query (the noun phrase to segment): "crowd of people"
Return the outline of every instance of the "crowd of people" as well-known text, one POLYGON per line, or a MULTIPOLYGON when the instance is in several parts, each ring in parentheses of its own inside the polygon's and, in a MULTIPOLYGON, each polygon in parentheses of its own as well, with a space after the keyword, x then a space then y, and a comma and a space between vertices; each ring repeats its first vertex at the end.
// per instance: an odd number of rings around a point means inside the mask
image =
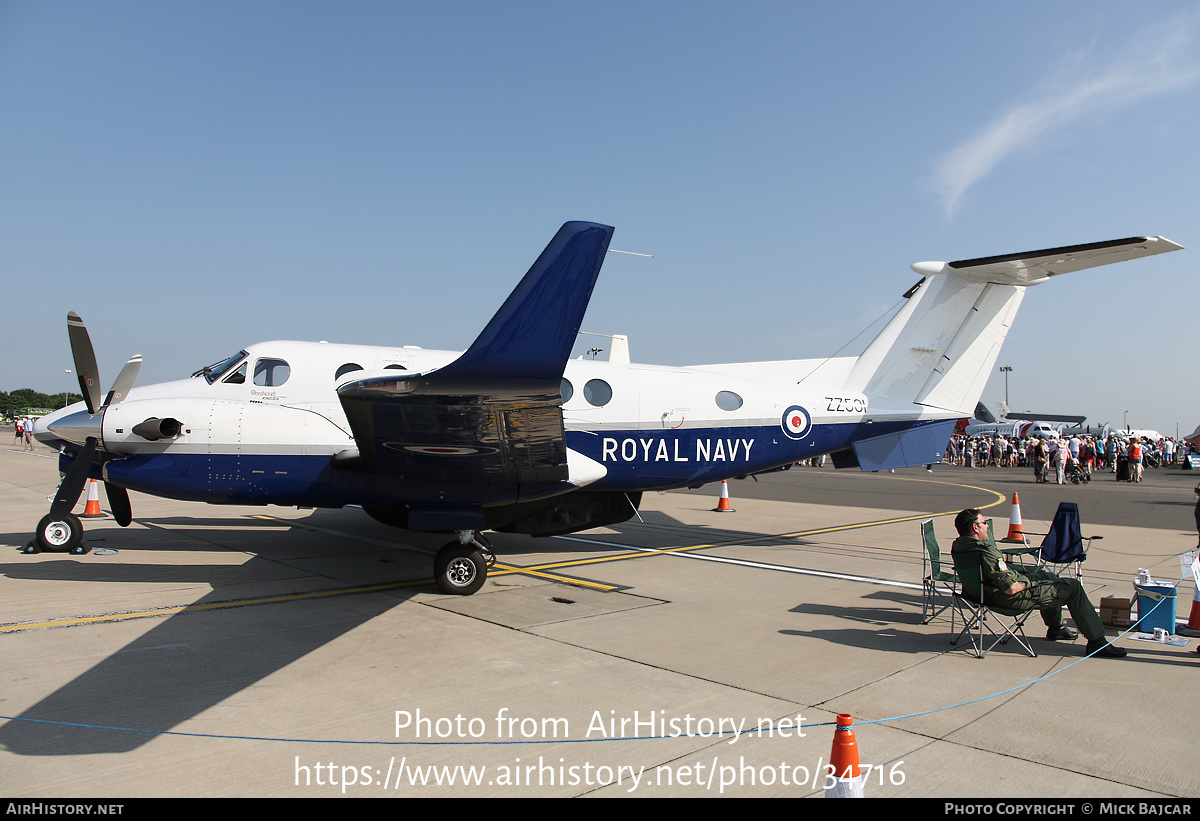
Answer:
POLYGON ((1169 466, 1183 460, 1190 450, 1190 446, 1173 438, 1164 438, 1154 442, 1141 438, 1122 439, 1113 435, 1104 440, 1088 435, 1071 435, 1048 439, 1007 437, 1001 434, 993 436, 974 436, 956 435, 951 438, 945 457, 947 463, 969 467, 1032 467, 1037 482, 1065 484, 1074 470, 1089 476, 1098 471, 1116 473, 1123 462, 1128 462, 1129 481, 1140 481, 1145 467, 1169 466))

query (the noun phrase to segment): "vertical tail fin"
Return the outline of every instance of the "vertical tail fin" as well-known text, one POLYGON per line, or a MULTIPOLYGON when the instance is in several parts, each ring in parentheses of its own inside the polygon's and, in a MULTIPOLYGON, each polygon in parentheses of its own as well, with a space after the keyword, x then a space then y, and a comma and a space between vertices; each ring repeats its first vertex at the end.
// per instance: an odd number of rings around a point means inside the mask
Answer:
POLYGON ((928 277, 902 310, 864 352, 850 373, 851 389, 905 403, 914 403, 967 416, 974 409, 1024 294, 1024 287, 978 282, 953 274, 928 277))

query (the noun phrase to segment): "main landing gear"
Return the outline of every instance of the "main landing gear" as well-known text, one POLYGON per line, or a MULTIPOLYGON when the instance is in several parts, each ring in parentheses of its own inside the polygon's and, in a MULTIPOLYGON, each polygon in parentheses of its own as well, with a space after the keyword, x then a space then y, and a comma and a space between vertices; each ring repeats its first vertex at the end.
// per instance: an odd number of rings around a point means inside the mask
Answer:
POLYGON ((458 531, 458 540, 447 543, 438 552, 434 560, 435 579, 442 592, 453 595, 471 595, 480 590, 486 579, 488 569, 495 564, 495 557, 491 545, 480 531, 458 531))

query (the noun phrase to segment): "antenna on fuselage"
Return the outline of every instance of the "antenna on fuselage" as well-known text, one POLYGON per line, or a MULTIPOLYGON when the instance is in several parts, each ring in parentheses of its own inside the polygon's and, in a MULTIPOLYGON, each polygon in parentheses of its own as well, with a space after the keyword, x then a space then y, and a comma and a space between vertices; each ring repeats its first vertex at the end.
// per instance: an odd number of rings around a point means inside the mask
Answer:
MULTIPOLYGON (((608 361, 612 362, 629 364, 630 360, 628 341, 628 336, 624 334, 604 334, 580 331, 580 335, 600 336, 611 340, 608 361)), ((588 353, 603 351, 602 348, 591 348, 588 353)), ((592 358, 595 359, 594 353, 592 358)))

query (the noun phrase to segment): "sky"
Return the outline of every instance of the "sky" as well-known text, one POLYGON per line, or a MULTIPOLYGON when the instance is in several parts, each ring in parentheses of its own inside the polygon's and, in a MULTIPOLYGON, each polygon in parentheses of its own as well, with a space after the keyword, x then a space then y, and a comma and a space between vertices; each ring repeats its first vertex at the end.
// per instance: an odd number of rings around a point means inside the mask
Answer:
MULTIPOLYGON (((78 311, 91 331, 103 380, 112 380, 131 353, 144 355, 139 385, 181 378, 256 341, 294 339, 461 350, 469 345, 563 221, 588 220, 616 226, 612 247, 654 256, 608 255, 582 329, 629 335, 633 361, 667 366, 856 354, 875 333, 865 330, 915 282, 914 261, 967 259, 1138 235, 1159 235, 1200 250, 1200 8, 1191 2, 1072 2, 423 2, 47 2, 0 0, 0 269, 5 287, 0 390, 62 391, 75 386, 64 315, 78 311)), ((1197 249, 1057 277, 1029 291, 982 399, 991 407, 1004 398, 1003 364, 1013 410, 1086 415, 1089 421, 1188 434, 1200 423, 1200 389, 1194 368, 1197 249)), ((576 353, 605 341, 582 336, 576 353)))

